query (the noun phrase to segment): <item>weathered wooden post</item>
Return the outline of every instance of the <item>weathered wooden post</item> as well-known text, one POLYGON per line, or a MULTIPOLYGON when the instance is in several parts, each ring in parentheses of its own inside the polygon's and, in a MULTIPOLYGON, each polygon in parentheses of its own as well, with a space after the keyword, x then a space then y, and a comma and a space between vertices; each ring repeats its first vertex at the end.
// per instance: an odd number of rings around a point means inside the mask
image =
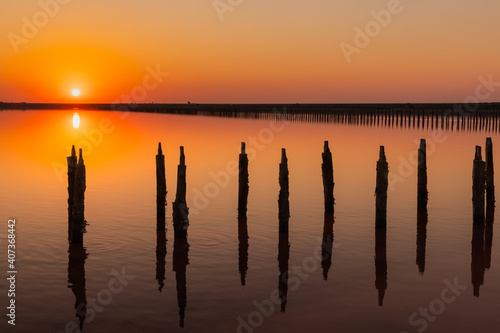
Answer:
POLYGON ((473 217, 474 223, 484 223, 485 221, 485 163, 482 159, 481 150, 481 146, 476 146, 475 157, 473 164, 473 217))
POLYGON ((245 149, 245 144, 243 141, 241 144, 241 153, 239 156, 239 181, 238 204, 238 216, 246 216, 247 208, 247 203, 249 188, 248 160, 248 158, 245 149))
POLYGON ((78 163, 75 163, 76 155, 73 145, 72 152, 72 156, 67 158, 68 164, 68 192, 69 196, 68 201, 69 223, 69 238, 71 243, 83 243, 83 233, 85 233, 86 222, 84 216, 84 200, 85 196, 84 193, 86 189, 86 171, 82 155, 82 149, 79 150, 79 158, 78 163))
POLYGON ((278 201, 279 205, 279 232, 288 232, 290 212, 289 205, 289 179, 288 164, 288 160, 286 156, 286 149, 282 148, 282 154, 281 161, 279 171, 279 182, 280 186, 279 199, 278 201))
POLYGON ((72 217, 73 205, 74 189, 75 173, 77 162, 77 158, 75 148, 76 147, 72 146, 71 156, 67 157, 68 171, 68 228, 68 235, 70 240, 70 237, 72 217))
POLYGON ((166 187, 165 160, 165 157, 162 152, 161 141, 158 145, 158 153, 156 156, 156 168, 157 190, 157 229, 165 229, 165 216, 166 196, 167 192, 166 187))
POLYGON ((486 196, 487 206, 494 206, 495 202, 494 176, 493 152, 492 141, 491 136, 486 139, 485 155, 486 165, 486 196))
POLYGON ((380 150, 379 159, 377 163, 377 169, 376 188, 375 192, 376 196, 376 228, 386 228, 387 216, 387 201, 388 179, 388 165, 385 154, 384 146, 380 146, 380 150))
POLYGON ((329 146, 328 141, 324 141, 324 150, 322 154, 323 163, 322 164, 322 172, 324 192, 324 201, 325 211, 330 212, 334 212, 334 197, 333 193, 334 189, 333 164, 332 155, 329 146))
POLYGON ((244 287, 245 285, 246 274, 248 269, 248 258, 249 240, 247 224, 247 220, 246 216, 239 216, 238 219, 238 261, 241 284, 244 287))
POLYGON ((420 145, 418 152, 418 178, 417 203, 418 209, 423 209, 427 207, 428 198, 427 181, 427 175, 426 152, 426 140, 421 138, 420 145))
POLYGON ((182 145, 180 148, 180 162, 178 166, 177 185, 176 194, 176 198, 173 204, 173 214, 174 234, 175 238, 187 238, 187 231, 189 224, 188 214, 189 212, 186 201, 186 168, 185 161, 184 148, 182 145))

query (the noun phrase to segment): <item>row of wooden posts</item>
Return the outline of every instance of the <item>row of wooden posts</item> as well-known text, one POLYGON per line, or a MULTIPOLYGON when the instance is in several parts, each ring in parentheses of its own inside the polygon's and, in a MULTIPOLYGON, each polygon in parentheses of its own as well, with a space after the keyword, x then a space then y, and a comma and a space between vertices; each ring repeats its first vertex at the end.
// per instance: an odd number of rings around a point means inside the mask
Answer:
MULTIPOLYGON (((68 167, 68 210, 69 224, 68 228, 69 238, 71 242, 79 243, 83 241, 83 234, 87 223, 84 217, 84 194, 86 187, 86 173, 81 148, 78 159, 73 145, 71 156, 67 157, 68 167)), ((485 201, 488 206, 495 204, 494 182, 493 149, 491 138, 486 138, 486 161, 482 161, 481 146, 476 146, 475 157, 473 164, 473 219, 475 223, 485 223, 485 201)), ((173 215, 174 233, 176 238, 185 238, 187 234, 189 209, 186 200, 186 169, 184 147, 180 146, 180 159, 178 167, 176 196, 173 205, 173 215)), ((387 218, 388 164, 386 158, 384 146, 381 146, 377 164, 376 187, 375 191, 376 201, 376 210, 375 219, 377 228, 386 228, 387 218)), ((279 182, 280 188, 278 200, 279 216, 279 232, 288 232, 288 223, 290 215, 289 198, 289 183, 288 160, 283 147, 279 169, 279 182)), ((162 151, 161 143, 159 143, 156 159, 157 197, 157 229, 165 228, 166 185, 165 166, 165 157, 162 151)), ((322 173, 324 193, 324 208, 326 212, 334 212, 334 193, 333 160, 328 141, 325 141, 322 156, 322 173)), ((242 143, 239 158, 238 216, 246 216, 249 188, 248 158, 245 147, 245 143, 242 143)), ((428 199, 427 182, 427 170, 426 139, 421 139, 420 146, 418 150, 417 193, 417 205, 419 209, 426 207, 428 199)))
MULTIPOLYGON (((486 163, 481 159, 481 147, 476 147, 476 154, 473 164, 473 193, 474 223, 472 246, 472 281, 475 296, 479 297, 479 289, 484 281, 484 270, 490 267, 492 234, 492 212, 495 202, 492 143, 490 138, 486 140, 486 163), (489 222, 484 225, 484 212, 485 192, 489 222)), ((87 254, 82 244, 86 223, 84 215, 85 169, 81 148, 78 160, 74 146, 71 155, 68 159, 68 203, 70 248, 69 253, 68 280, 72 285, 72 290, 76 297, 75 310, 83 308, 83 311, 77 311, 81 331, 86 317, 85 271, 84 265, 87 254)), ((188 210, 186 202, 186 170, 184 150, 181 146, 178 170, 176 199, 173 204, 174 239, 173 268, 175 274, 180 327, 184 327, 185 310, 187 305, 186 274, 189 246, 187 242, 188 210)), ((378 305, 382 306, 388 285, 387 280, 386 229, 387 209, 388 166, 383 145, 377 163, 376 196, 375 263, 375 286, 378 291, 378 305)), ((290 252, 288 221, 290 216, 289 201, 289 185, 288 162, 285 149, 283 149, 279 172, 279 242, 278 246, 279 280, 278 286, 281 303, 281 313, 286 311, 288 289, 288 264, 290 252)), ((328 142, 324 144, 322 171, 323 177, 325 217, 321 255, 324 280, 328 278, 328 271, 332 263, 334 210, 334 196, 333 161, 328 142)), ((239 270, 241 277, 241 284, 245 286, 245 278, 248 267, 248 235, 246 217, 249 187, 248 158, 245 151, 245 145, 243 142, 240 157, 238 207, 239 270)), ((164 285, 166 245, 165 214, 166 196, 165 157, 162 152, 160 142, 156 158, 157 172, 157 260, 156 275, 160 293, 164 285)), ((418 195, 417 254, 416 261, 422 275, 425 267, 425 250, 428 194, 427 187, 426 142, 422 138, 418 152, 418 195)))
MULTIPOLYGON (((180 163, 178 168, 177 191, 176 198, 173 209, 174 231, 176 237, 185 237, 185 233, 188 223, 188 209, 186 203, 186 185, 185 174, 186 168, 183 147, 181 147, 181 153, 180 163), (178 226, 182 222, 186 223, 182 226, 178 226)), ((280 189, 278 202, 279 210, 279 228, 280 232, 284 232, 288 231, 288 221, 290 216, 289 199, 289 183, 288 160, 286 154, 286 150, 282 148, 281 162, 279 168, 279 179, 280 189)), ((162 152, 161 143, 159 143, 158 152, 156 159, 157 185, 157 229, 165 228, 165 217, 166 193, 165 158, 162 152)), ((248 157, 246 153, 246 145, 243 141, 241 145, 241 153, 239 156, 239 170, 238 209, 238 215, 242 217, 246 216, 249 188, 248 157)), ((332 212, 334 203, 333 192, 334 183, 333 180, 333 166, 332 155, 328 146, 328 142, 325 142, 325 150, 323 154, 323 180, 325 191, 325 210, 332 212)))
MULTIPOLYGON (((487 206, 495 204, 493 154, 492 138, 486 138, 486 161, 482 161, 480 146, 476 146, 476 153, 473 165, 473 216, 474 222, 485 223, 485 192, 487 206)), ((385 153, 385 148, 381 145, 377 166, 376 187, 375 191, 376 199, 376 228, 386 228, 387 218, 388 166, 385 153)), ((279 232, 288 232, 288 221, 290 216, 289 197, 289 182, 288 161, 285 150, 283 147, 279 169, 279 182, 280 188, 278 200, 279 216, 279 232)), ((334 212, 334 189, 333 160, 328 141, 325 141, 322 156, 322 173, 324 193, 324 208, 326 212, 334 212)), ((428 200, 426 139, 421 139, 418 151, 417 182, 417 205, 418 209, 426 208, 428 200)), ((248 159, 244 143, 242 143, 239 159, 238 216, 246 216, 249 187, 248 159)), ((164 207, 166 191, 164 159, 161 153, 161 144, 160 142, 157 163, 158 216, 164 218, 165 212, 164 207)), ((183 192, 183 202, 185 206, 185 165, 183 170, 179 169, 177 202, 180 187, 183 192), (181 183, 179 183, 179 177, 181 177, 181 183)), ((184 158, 183 147, 181 147, 181 163, 179 167, 184 164, 184 158)), ((164 228, 164 223, 158 226, 164 228)))
MULTIPOLYGON (((493 152, 493 147, 491 138, 486 138, 486 161, 482 161, 481 150, 481 146, 476 146, 472 177, 473 179, 473 194, 472 198, 473 204, 473 219, 474 223, 485 223, 485 193, 487 206, 494 206, 495 202, 494 177, 493 152)), ((380 146, 380 156, 377 165, 376 198, 376 228, 386 228, 387 214, 388 165, 384 150, 384 146, 380 146)), ((417 206, 419 210, 427 207, 428 198, 427 181, 427 170, 426 139, 421 139, 418 151, 417 182, 417 206)))

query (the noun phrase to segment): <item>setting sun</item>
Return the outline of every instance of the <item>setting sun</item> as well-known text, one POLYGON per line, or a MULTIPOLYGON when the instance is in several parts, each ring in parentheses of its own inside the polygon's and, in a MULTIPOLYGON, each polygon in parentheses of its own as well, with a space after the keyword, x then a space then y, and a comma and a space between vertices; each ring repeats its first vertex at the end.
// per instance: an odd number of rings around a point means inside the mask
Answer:
POLYGON ((80 91, 79 89, 75 89, 72 91, 72 95, 76 97, 80 95, 80 91))

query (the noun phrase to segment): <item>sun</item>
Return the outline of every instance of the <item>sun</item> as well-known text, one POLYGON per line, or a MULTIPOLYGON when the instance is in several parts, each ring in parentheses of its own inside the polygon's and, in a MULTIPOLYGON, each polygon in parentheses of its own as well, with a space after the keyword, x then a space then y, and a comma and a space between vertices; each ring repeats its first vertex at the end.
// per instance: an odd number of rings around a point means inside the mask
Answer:
POLYGON ((80 90, 78 89, 73 89, 72 91, 72 95, 76 97, 80 95, 80 90))

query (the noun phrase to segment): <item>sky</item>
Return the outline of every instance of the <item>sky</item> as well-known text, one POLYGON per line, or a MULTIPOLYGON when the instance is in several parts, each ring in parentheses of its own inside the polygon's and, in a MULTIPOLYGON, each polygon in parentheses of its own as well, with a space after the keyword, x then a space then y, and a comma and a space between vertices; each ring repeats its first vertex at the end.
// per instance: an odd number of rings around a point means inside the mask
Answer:
MULTIPOLYGON (((500 82, 500 19, 500 0, 194 0, 0 0, 0 102, 48 102, 141 103, 320 103, 463 102, 475 94, 482 77, 494 82, 500 82), (79 96, 72 96, 73 89, 81 90, 79 96)), ((500 86, 485 99, 479 99, 485 102, 500 101, 500 86)))

